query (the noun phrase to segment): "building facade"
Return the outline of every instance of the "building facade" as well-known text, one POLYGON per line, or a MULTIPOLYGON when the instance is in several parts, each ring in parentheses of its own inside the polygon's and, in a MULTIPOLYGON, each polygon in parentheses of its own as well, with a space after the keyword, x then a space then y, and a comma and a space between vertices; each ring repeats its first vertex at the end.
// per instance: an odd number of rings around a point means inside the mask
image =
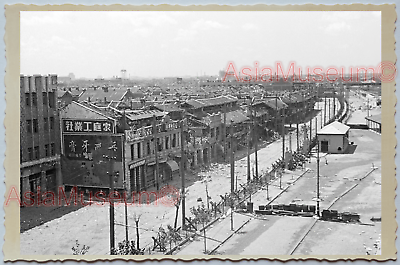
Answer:
MULTIPOLYGON (((152 119, 153 125, 138 127, 133 127, 129 130, 125 130, 125 162, 127 186, 129 192, 139 192, 152 187, 160 187, 165 183, 175 178, 179 177, 179 164, 181 157, 181 133, 180 122, 172 120, 165 116, 160 121, 155 114, 152 119)), ((127 116, 127 119, 132 118, 132 116, 127 116)), ((135 122, 140 123, 140 121, 135 122)))
POLYGON ((54 191, 58 189, 57 187, 62 185, 62 178, 60 164, 60 128, 59 113, 57 101, 57 75, 46 75, 48 76, 36 75, 30 76, 20 75, 20 174, 20 188, 21 196, 27 192, 32 192, 36 194, 39 190, 43 192, 50 190, 54 191))

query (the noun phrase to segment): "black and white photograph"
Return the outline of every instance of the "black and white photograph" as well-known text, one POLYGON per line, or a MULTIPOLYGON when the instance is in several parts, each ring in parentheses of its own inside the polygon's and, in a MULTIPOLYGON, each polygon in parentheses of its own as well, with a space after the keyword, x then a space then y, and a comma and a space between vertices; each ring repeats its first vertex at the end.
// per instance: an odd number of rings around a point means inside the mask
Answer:
POLYGON ((354 11, 20 11, 20 114, 20 166, 19 187, 7 187, 4 204, 19 204, 19 239, 20 255, 56 257, 79 255, 139 258, 166 257, 295 257, 381 257, 383 250, 382 178, 395 179, 382 166, 384 107, 393 108, 383 95, 382 86, 395 80, 397 73, 395 63, 382 57, 382 11, 354 11))

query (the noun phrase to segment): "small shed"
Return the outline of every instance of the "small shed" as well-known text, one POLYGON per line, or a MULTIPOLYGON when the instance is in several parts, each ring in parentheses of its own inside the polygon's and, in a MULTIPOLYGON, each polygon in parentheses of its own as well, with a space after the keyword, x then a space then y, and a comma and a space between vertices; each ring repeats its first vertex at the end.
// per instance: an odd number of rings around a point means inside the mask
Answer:
POLYGON ((349 134, 348 134, 350 127, 344 124, 337 121, 334 121, 317 132, 319 145, 320 145, 320 151, 327 153, 344 153, 349 145, 349 134))

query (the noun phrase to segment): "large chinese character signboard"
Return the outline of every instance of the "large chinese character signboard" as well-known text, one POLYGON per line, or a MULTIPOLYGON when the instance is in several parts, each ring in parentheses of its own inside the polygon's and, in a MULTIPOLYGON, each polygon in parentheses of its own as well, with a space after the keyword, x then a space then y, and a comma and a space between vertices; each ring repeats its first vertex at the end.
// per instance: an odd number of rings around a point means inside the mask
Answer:
POLYGON ((65 185, 85 187, 106 188, 110 187, 110 175, 113 175, 114 183, 115 188, 123 189, 123 150, 122 135, 117 135, 113 134, 113 123, 110 121, 87 121, 63 120, 63 152, 62 165, 63 181, 65 185))
POLYGON ((114 127, 112 122, 108 120, 72 120, 64 119, 63 122, 63 133, 91 133, 100 134, 104 133, 108 134, 110 133, 114 133, 114 127))

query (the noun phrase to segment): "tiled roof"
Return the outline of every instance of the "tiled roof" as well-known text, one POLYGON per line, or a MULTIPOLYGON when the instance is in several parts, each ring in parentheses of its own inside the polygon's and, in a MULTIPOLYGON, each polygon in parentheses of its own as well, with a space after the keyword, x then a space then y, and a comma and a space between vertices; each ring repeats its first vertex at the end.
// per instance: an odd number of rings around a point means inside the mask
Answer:
POLYGON ((146 119, 150 118, 154 116, 159 117, 165 116, 168 113, 157 110, 136 110, 132 111, 126 111, 126 117, 131 120, 139 120, 146 119))
MULTIPOLYGON (((242 110, 237 110, 235 111, 227 112, 226 115, 226 125, 228 126, 232 124, 232 123, 235 124, 243 122, 249 120, 249 119, 246 115, 242 110)), ((223 120, 222 118, 222 122, 224 122, 223 120)))
POLYGON ((102 102, 106 99, 107 102, 116 101, 120 101, 124 98, 126 94, 133 98, 145 96, 142 92, 138 91, 131 91, 130 89, 126 88, 108 88, 107 92, 105 91, 101 88, 97 88, 96 90, 92 89, 88 89, 80 96, 79 101, 89 101, 89 97, 90 98, 90 102, 98 102, 96 101, 102 102))
POLYGON ((190 107, 195 109, 209 106, 220 105, 228 103, 237 102, 238 99, 232 96, 228 95, 226 96, 221 96, 213 98, 199 99, 188 100, 185 104, 190 106, 190 107))
POLYGON ((319 131, 318 130, 317 134, 332 135, 342 135, 346 134, 350 127, 344 124, 337 121, 335 121, 330 124, 324 127, 319 131))
POLYGON ((277 109, 279 110, 283 108, 287 108, 287 104, 284 103, 281 99, 277 98, 268 98, 266 99, 265 100, 265 104, 271 108, 273 109, 277 109))
POLYGON ((154 107, 158 109, 158 110, 170 112, 175 111, 183 111, 178 105, 174 104, 154 104, 154 107))

